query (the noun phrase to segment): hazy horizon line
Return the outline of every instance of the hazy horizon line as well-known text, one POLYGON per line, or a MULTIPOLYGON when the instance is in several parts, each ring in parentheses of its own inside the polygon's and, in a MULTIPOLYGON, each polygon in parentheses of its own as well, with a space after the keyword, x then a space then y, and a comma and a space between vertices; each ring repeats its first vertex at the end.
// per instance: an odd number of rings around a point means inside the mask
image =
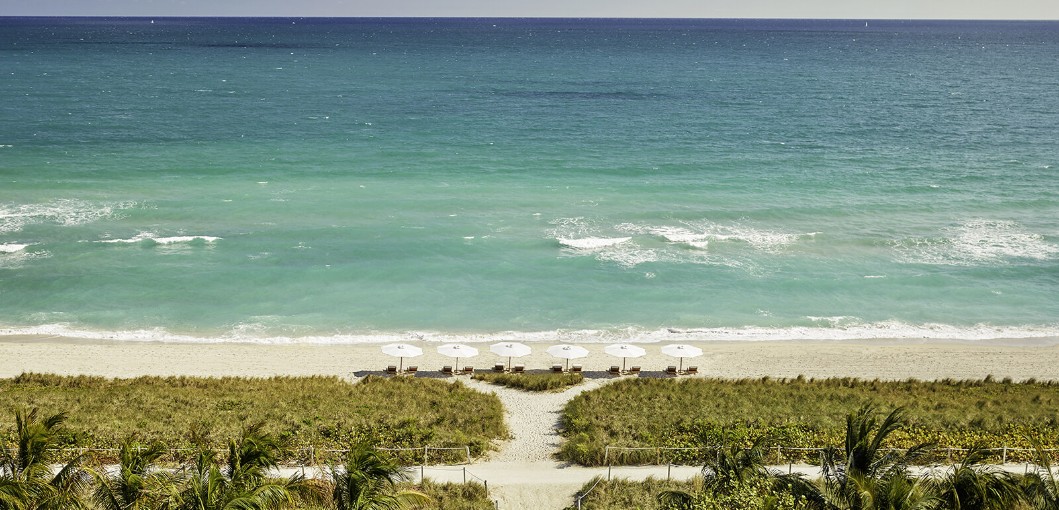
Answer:
POLYGON ((873 22, 942 21, 1018 22, 1059 22, 1059 18, 876 18, 820 17, 723 17, 663 17, 613 16, 450 16, 446 15, 430 16, 373 15, 358 16, 288 15, 232 15, 228 14, 216 15, 189 15, 167 14, 152 15, 100 14, 30 14, 8 15, 0 14, 0 18, 114 18, 137 19, 215 19, 219 18, 296 19, 452 19, 475 20, 530 20, 534 19, 551 20, 744 20, 767 21, 860 21, 873 22))

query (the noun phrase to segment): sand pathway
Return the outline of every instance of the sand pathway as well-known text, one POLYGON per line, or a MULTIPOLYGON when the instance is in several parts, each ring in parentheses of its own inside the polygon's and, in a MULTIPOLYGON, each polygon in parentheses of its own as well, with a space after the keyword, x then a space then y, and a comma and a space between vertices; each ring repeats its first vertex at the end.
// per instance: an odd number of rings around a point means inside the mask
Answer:
POLYGON ((600 469, 573 468, 553 459, 562 440, 558 433, 560 413, 564 405, 580 393, 597 388, 607 383, 608 379, 586 379, 584 383, 559 392, 526 392, 472 380, 463 382, 475 390, 498 395, 505 408, 505 418, 511 433, 511 439, 502 445, 500 450, 483 462, 479 462, 469 467, 470 472, 479 472, 491 478, 490 492, 501 508, 562 508, 570 504, 572 496, 586 480, 599 473, 600 469))

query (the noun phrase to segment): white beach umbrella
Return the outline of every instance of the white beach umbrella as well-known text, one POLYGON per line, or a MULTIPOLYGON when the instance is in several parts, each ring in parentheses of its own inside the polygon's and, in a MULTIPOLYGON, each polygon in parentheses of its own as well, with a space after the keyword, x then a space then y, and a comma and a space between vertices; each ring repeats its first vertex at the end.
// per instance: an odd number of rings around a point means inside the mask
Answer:
POLYGON ((398 343, 396 344, 389 344, 382 346, 382 352, 388 355, 398 357, 400 358, 400 366, 399 370, 403 371, 403 357, 414 357, 422 355, 422 349, 416 346, 409 344, 398 343))
POLYGON ((533 351, 530 347, 524 344, 515 342, 501 342, 503 343, 492 344, 490 347, 490 351, 500 356, 508 357, 508 369, 511 369, 511 357, 521 357, 529 354, 533 351))
POLYGON ((587 357, 589 353, 587 349, 580 346, 565 344, 550 346, 546 350, 547 353, 555 357, 566 359, 566 368, 569 369, 569 360, 572 359, 587 357))
POLYGON ((700 348, 685 344, 672 344, 661 347, 661 352, 668 356, 680 358, 679 369, 677 370, 682 370, 682 361, 684 357, 691 358, 701 356, 703 352, 700 348))
POLYGON ((478 349, 464 344, 444 344, 437 347, 437 352, 442 355, 455 358, 454 366, 458 367, 458 361, 461 356, 467 358, 477 356, 479 352, 478 349))
POLYGON ((604 352, 609 355, 622 358, 623 360, 622 370, 625 371, 625 366, 626 358, 632 357, 633 358, 644 356, 646 352, 644 349, 638 346, 630 344, 613 344, 605 347, 604 352))

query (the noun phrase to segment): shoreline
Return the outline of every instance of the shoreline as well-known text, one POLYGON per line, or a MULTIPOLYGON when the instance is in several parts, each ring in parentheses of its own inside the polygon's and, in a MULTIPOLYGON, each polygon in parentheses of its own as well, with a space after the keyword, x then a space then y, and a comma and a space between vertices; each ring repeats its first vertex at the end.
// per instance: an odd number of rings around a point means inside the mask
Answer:
MULTIPOLYGON (((865 340, 770 340, 750 341, 673 339, 703 348, 703 356, 682 361, 684 366, 697 365, 702 376, 731 379, 768 377, 791 378, 801 375, 814 378, 845 377, 892 380, 913 379, 981 379, 991 374, 995 378, 1059 380, 1059 365, 1054 362, 1059 351, 1058 338, 999 340, 879 339, 865 340)), ((126 378, 146 375, 219 377, 230 376, 256 377, 324 375, 353 380, 369 373, 380 373, 386 366, 399 361, 380 352, 381 343, 341 344, 300 343, 276 344, 225 342, 191 343, 87 339, 38 335, 0 336, 0 377, 12 377, 29 372, 126 378)), ((421 376, 437 376, 442 365, 453 365, 454 360, 436 353, 437 341, 406 341, 423 348, 423 356, 404 359, 403 364, 418 366, 421 376)), ((659 374, 668 365, 677 365, 679 360, 660 354, 659 348, 669 342, 638 343, 647 350, 647 356, 625 360, 628 366, 640 366, 645 375, 659 374)), ((544 349, 563 340, 527 342, 533 349, 533 354, 512 361, 531 370, 542 370, 566 361, 548 355, 544 349)), ((623 360, 602 353, 605 343, 580 343, 590 351, 589 357, 570 361, 583 366, 586 372, 602 372, 623 360)), ((473 343, 480 351, 477 357, 460 359, 459 366, 472 365, 479 371, 508 360, 488 351, 489 342, 473 343)))

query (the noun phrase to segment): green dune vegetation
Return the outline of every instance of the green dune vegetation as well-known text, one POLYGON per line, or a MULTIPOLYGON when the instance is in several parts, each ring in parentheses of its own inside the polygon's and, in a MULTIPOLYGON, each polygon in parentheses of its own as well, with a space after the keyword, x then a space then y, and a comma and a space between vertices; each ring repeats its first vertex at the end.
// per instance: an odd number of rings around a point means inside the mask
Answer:
POLYGON ((337 453, 354 443, 367 442, 384 448, 420 448, 416 451, 394 452, 399 461, 411 464, 423 461, 423 446, 458 449, 429 451, 430 462, 466 461, 468 446, 471 456, 480 456, 491 448, 494 441, 508 437, 499 398, 472 390, 460 383, 409 377, 382 378, 369 376, 354 384, 332 377, 222 378, 146 377, 127 379, 107 379, 98 377, 26 374, 10 379, 0 379, 0 441, 9 442, 13 427, 10 410, 27 404, 50 412, 64 412, 69 421, 57 441, 60 446, 72 448, 110 449, 112 457, 125 439, 134 434, 146 442, 160 441, 168 447, 162 461, 188 461, 199 443, 223 446, 217 439, 236 436, 247 423, 261 423, 264 431, 284 441, 282 462, 315 464, 333 462, 337 453))
POLYGON ((908 424, 887 437, 887 447, 908 448, 927 441, 937 446, 923 462, 942 461, 972 447, 1010 448, 987 452, 991 460, 1021 461, 1030 459, 1034 442, 1050 449, 1059 446, 1059 383, 984 379, 972 381, 944 380, 934 382, 839 379, 812 380, 801 377, 787 380, 763 379, 724 380, 708 379, 627 379, 581 394, 569 402, 562 413, 561 424, 565 438, 559 457, 583 465, 666 463, 700 464, 720 447, 732 446, 750 447, 757 438, 768 435, 772 445, 767 453, 769 463, 805 462, 820 464, 820 449, 841 444, 846 414, 867 402, 881 407, 906 409, 908 424), (606 450, 610 447, 688 448, 684 450, 606 450))
POLYGON ((704 463, 701 476, 686 482, 609 480, 595 479, 582 488, 581 508, 589 510, 636 508, 640 509, 755 510, 1050 510, 1059 509, 1059 485, 1052 471, 1050 458, 1038 446, 1034 452, 1041 470, 1024 474, 1009 473, 986 463, 988 455, 982 449, 972 448, 961 454, 954 464, 929 474, 914 475, 909 468, 932 454, 935 447, 929 444, 920 444, 901 451, 893 451, 885 447, 889 439, 907 429, 909 422, 903 409, 897 409, 884 416, 870 406, 865 406, 846 415, 841 447, 830 448, 823 457, 822 476, 812 480, 802 475, 771 471, 766 465, 770 442, 765 438, 756 439, 750 447, 734 446, 719 450, 704 463))
POLYGON ((499 385, 529 391, 559 391, 571 386, 579 385, 584 379, 584 375, 575 373, 528 373, 518 374, 485 372, 475 374, 472 378, 499 385))

